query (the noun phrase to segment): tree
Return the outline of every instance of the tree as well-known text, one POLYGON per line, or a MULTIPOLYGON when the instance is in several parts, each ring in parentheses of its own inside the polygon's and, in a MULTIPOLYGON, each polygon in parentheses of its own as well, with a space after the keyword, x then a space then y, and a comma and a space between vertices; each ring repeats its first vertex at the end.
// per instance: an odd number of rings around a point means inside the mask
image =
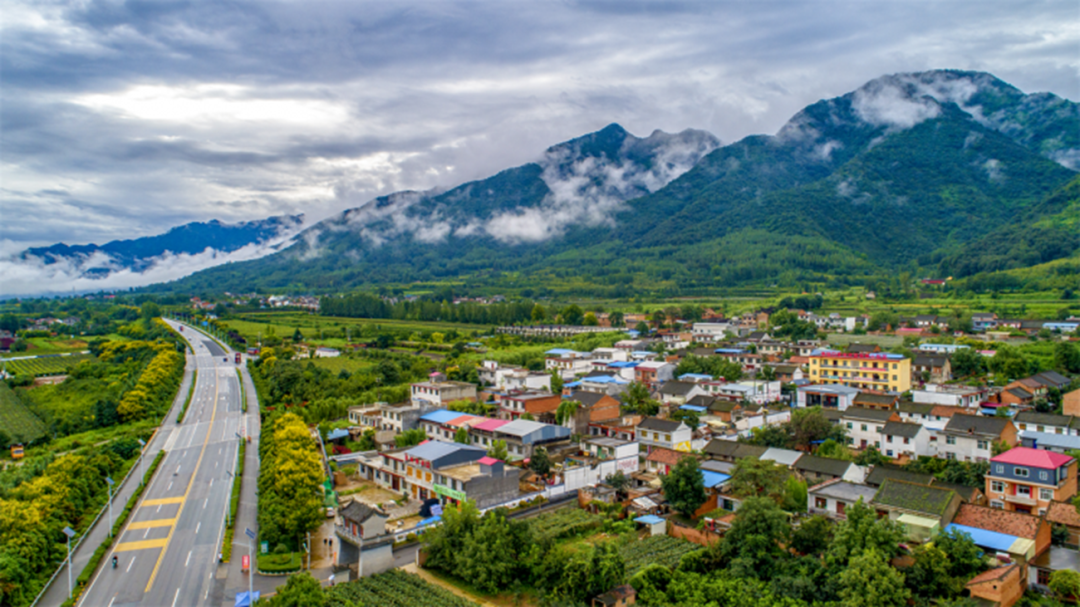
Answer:
POLYGON ((421 428, 415 428, 417 429, 407 430, 395 436, 394 441, 398 448, 404 448, 420 444, 422 442, 427 439, 426 432, 421 428))
POLYGON ((881 465, 891 463, 891 459, 884 455, 875 446, 869 446, 855 457, 855 463, 860 466, 881 465))
POLYGON ((659 410, 659 403, 652 399, 648 389, 645 385, 639 382, 631 382, 623 396, 623 409, 630 413, 638 413, 644 415, 655 415, 659 410))
POLYGON ((149 324, 153 319, 161 316, 161 309, 159 305, 152 301, 148 301, 141 306, 140 310, 140 314, 142 318, 149 328, 149 324))
POLYGON ((535 416, 528 412, 524 412, 520 417, 520 419, 528 421, 535 421, 535 416))
POLYGON ((700 414, 694 411, 681 409, 676 409, 670 413, 669 418, 672 421, 681 421, 691 428, 696 430, 700 424, 700 414))
POLYGON ((576 304, 572 304, 561 311, 561 315, 565 324, 570 325, 579 325, 583 322, 584 314, 583 310, 576 304))
POLYGON ((529 463, 529 468, 538 475, 546 478, 550 472, 552 467, 552 463, 545 447, 536 447, 531 455, 529 463))
POLYGON ((630 480, 621 470, 617 470, 614 474, 607 476, 604 480, 604 482, 616 490, 616 492, 622 492, 629 486, 630 480))
POLYGON ((889 558, 897 552, 899 544, 905 536, 904 528, 900 524, 886 518, 878 519, 873 508, 862 502, 862 498, 845 511, 846 519, 836 526, 834 538, 829 548, 827 559, 831 566, 844 567, 853 559, 871 550, 889 558))
POLYGON ((973 348, 961 348, 955 352, 950 360, 951 367, 955 377, 964 377, 982 374, 985 370, 985 363, 983 357, 973 348))
POLYGON ((594 327, 599 325, 599 322, 596 316, 593 312, 589 312, 585 314, 582 322, 583 326, 592 326, 594 327))
POLYGON ((564 425, 566 422, 574 420, 578 412, 581 408, 583 406, 581 402, 574 400, 562 400, 555 412, 555 419, 557 424, 564 425))
POLYGON ((832 439, 827 439, 816 448, 815 454, 821 457, 825 457, 835 459, 841 459, 851 461, 855 460, 855 455, 847 447, 832 439))
POLYGON ((834 426, 829 420, 825 418, 820 407, 812 407, 795 409, 788 424, 792 438, 793 446, 798 449, 808 449, 815 443, 830 437, 837 439, 833 435, 836 429, 842 430, 842 426, 838 424, 834 426))
POLYGON ((762 460, 750 458, 742 458, 735 463, 729 485, 732 495, 742 498, 757 497, 766 497, 778 502, 783 496, 785 479, 788 473, 786 469, 770 460, 762 460))
POLYGON ((556 369, 551 371, 551 394, 561 394, 564 386, 564 382, 559 371, 556 369))
POLYGON ((533 305, 530 315, 530 319, 534 322, 541 322, 547 319, 547 315, 546 311, 543 306, 538 303, 533 305))
POLYGON ((945 552, 933 544, 925 544, 916 547, 913 552, 913 564, 905 570, 905 582, 907 587, 913 594, 927 599, 934 598, 956 596, 962 589, 967 580, 960 580, 949 575, 949 559, 945 552))
POLYGON ((1055 344, 1053 354, 1053 363, 1055 368, 1072 373, 1080 373, 1080 349, 1069 342, 1065 341, 1060 341, 1055 344))
POLYGON ((306 571, 290 576, 285 585, 279 587, 274 596, 269 599, 268 603, 269 607, 322 607, 326 605, 327 598, 319 582, 306 571))
POLYGON ((1070 597, 1074 599, 1080 598, 1080 572, 1067 569, 1061 569, 1051 574, 1050 580, 1048 586, 1057 596, 1063 599, 1070 597))
POLYGON ((842 607, 905 607, 911 593, 905 586, 903 574, 889 566, 885 555, 876 550, 871 549, 852 559, 850 564, 840 575, 840 593, 842 607))
POLYGON ((828 547, 833 535, 833 522, 823 515, 815 515, 801 523, 792 534, 791 547, 801 554, 808 555, 817 555, 823 553, 828 547))
POLYGON ((801 480, 792 474, 786 479, 782 501, 782 508, 788 512, 797 513, 804 513, 807 511, 808 489, 807 483, 801 480))
POLYGON ((639 321, 635 327, 635 331, 639 334, 643 336, 649 334, 649 328, 647 324, 643 321, 639 321))
POLYGON ((771 498, 751 497, 743 501, 731 526, 718 547, 729 568, 740 577, 750 577, 760 579, 769 579, 786 553, 780 544, 787 539, 790 529, 787 516, 771 498))
POLYGON ((612 327, 621 327, 624 323, 625 316, 624 316, 623 312, 618 311, 614 311, 609 314, 609 322, 612 327))
POLYGON ((691 518, 695 512, 707 499, 704 486, 704 480, 699 467, 697 459, 691 456, 683 456, 666 476, 661 477, 662 488, 664 495, 670 504, 680 513, 687 518, 691 518))
POLYGON ((505 440, 497 439, 492 442, 492 446, 488 451, 488 456, 492 457, 492 458, 504 461, 508 459, 508 449, 505 440))
POLYGON ((454 438, 454 442, 456 443, 468 445, 472 444, 470 436, 467 429, 461 426, 455 433, 454 438))

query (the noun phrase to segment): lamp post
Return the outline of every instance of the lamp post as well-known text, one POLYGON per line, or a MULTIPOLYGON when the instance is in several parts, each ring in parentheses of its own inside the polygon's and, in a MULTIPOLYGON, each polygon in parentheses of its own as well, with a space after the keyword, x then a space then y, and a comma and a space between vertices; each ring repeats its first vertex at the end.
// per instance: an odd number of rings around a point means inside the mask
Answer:
POLYGON ((109 533, 109 537, 112 538, 113 536, 113 524, 112 501, 112 488, 115 483, 110 477, 106 477, 105 481, 106 480, 109 493, 109 514, 110 520, 109 533))
POLYGON ((69 599, 73 594, 73 590, 71 566, 71 540, 77 533, 69 527, 65 527, 62 531, 67 537, 67 550, 68 570, 69 592, 69 599))
POLYGON ((145 483, 144 466, 143 464, 146 444, 146 442, 141 439, 137 439, 141 449, 139 461, 140 469, 140 484, 145 483))

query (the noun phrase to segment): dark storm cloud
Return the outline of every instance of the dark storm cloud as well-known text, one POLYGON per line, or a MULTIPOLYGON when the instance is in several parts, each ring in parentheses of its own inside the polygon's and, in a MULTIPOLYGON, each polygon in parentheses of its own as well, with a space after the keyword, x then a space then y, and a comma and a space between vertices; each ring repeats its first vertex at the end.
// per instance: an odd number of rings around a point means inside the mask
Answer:
POLYGON ((3 250, 62 240, 77 243, 157 233, 185 220, 241 220, 303 211, 311 220, 396 190, 451 186, 538 158, 546 147, 616 122, 640 136, 655 130, 705 129, 728 142, 753 133, 772 133, 805 104, 843 94, 884 73, 942 68, 987 70, 1026 91, 1047 90, 1076 100, 1080 95, 1077 10, 1072 0, 1057 2, 469 2, 26 2, 8 1, 0 28, 0 171, 3 250), (12 208, 31 208, 35 213, 11 213, 12 208))

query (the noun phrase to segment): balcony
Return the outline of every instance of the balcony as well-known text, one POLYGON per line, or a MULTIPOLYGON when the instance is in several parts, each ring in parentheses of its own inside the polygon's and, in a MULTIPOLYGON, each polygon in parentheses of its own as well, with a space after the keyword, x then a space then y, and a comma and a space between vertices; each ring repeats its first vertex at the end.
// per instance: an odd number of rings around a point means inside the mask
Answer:
POLYGON ((1022 496, 1018 494, 1016 495, 1007 494, 1003 496, 1005 501, 1007 502, 1029 506, 1034 506, 1038 504, 1037 500, 1031 497, 1022 496))

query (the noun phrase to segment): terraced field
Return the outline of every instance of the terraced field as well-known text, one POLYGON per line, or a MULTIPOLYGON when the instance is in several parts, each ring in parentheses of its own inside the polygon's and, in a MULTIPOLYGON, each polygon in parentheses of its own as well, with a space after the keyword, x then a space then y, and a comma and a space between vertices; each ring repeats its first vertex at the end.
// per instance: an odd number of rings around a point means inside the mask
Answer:
POLYGON ((45 424, 21 402, 11 389, 4 382, 0 382, 0 429, 15 442, 30 442, 45 435, 45 424))
POLYGON ((16 375, 31 375, 36 377, 54 375, 61 375, 67 373, 70 368, 85 360, 90 360, 94 357, 89 354, 76 354, 64 356, 58 355, 43 356, 32 358, 6 361, 6 367, 9 373, 16 375))

